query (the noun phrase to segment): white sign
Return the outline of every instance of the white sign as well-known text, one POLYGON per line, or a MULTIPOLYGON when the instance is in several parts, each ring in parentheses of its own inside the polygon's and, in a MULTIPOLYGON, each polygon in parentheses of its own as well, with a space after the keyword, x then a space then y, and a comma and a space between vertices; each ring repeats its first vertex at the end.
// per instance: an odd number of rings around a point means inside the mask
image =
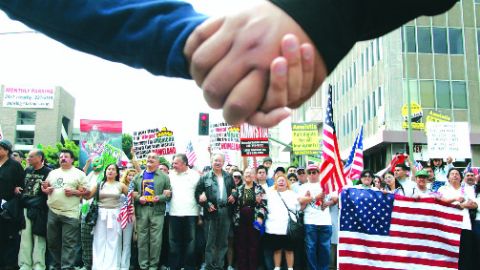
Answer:
POLYGON ((34 88, 12 87, 4 87, 3 107, 20 108, 41 108, 52 109, 54 105, 54 88, 34 88))
POLYGON ((427 128, 428 156, 431 158, 444 158, 450 156, 456 159, 472 158, 471 151, 469 126, 467 122, 427 122, 427 128))

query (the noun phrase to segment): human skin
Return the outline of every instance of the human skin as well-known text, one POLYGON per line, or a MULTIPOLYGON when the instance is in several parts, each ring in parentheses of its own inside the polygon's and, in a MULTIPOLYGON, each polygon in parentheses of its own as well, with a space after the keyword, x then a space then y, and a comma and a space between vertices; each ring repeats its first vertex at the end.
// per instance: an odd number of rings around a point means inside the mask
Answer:
MULTIPOLYGON (((262 89, 267 89, 270 65, 275 58, 282 53, 281 42, 283 37, 287 34, 292 34, 296 36, 301 44, 312 44, 311 40, 294 20, 279 8, 266 1, 233 15, 208 20, 194 30, 188 39, 183 52, 190 63, 190 73, 198 85, 203 89, 205 99, 212 108, 223 108, 225 121, 234 124, 245 122, 256 111, 268 112, 274 108, 280 108, 285 106, 296 108, 313 95, 326 76, 326 67, 319 53, 315 49, 312 56, 307 53, 306 58, 314 61, 313 74, 305 76, 307 81, 312 78, 313 84, 303 87, 303 82, 292 80, 288 83, 289 90, 285 99, 262 89), (299 89, 292 85, 302 85, 299 89)), ((287 51, 295 51, 295 46, 287 46, 287 51)))

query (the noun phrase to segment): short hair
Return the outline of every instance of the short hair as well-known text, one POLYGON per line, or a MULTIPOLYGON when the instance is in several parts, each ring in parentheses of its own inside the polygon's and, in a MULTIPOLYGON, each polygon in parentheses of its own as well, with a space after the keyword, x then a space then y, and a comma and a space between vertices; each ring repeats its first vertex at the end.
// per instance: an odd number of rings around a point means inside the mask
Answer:
POLYGON ((290 168, 294 168, 296 171, 297 167, 292 165, 291 165, 287 168, 287 172, 290 168))
POLYGON ((264 169, 266 173, 268 171, 266 167, 263 165, 259 165, 256 169, 256 173, 258 173, 258 171, 263 169, 263 171, 264 169))
MULTIPOLYGON (((178 153, 174 155, 173 158, 173 159, 178 158, 180 158, 185 165, 188 166, 189 166, 188 159, 186 155, 187 154, 182 153, 178 153)), ((166 165, 167 167, 169 166, 167 165, 166 165)))
POLYGON ((397 167, 400 168, 405 171, 410 171, 410 168, 408 167, 403 163, 398 163, 400 164, 396 164, 395 167, 396 169, 397 167))
POLYGON ((15 153, 17 153, 20 158, 24 158, 24 156, 23 152, 22 152, 18 150, 14 150, 10 153, 13 155, 15 153))
POLYGON ((225 155, 221 152, 216 152, 212 153, 211 157, 211 161, 213 161, 214 157, 218 155, 222 157, 223 161, 225 161, 225 155))
POLYGON ((65 153, 69 154, 71 158, 75 160, 75 156, 72 150, 68 149, 62 149, 60 152, 60 154, 64 153, 65 155, 65 153))
POLYGON ((39 149, 34 149, 35 153, 35 155, 39 156, 41 157, 41 161, 44 161, 45 159, 45 155, 43 151, 39 149))
POLYGON ((462 178, 462 172, 460 171, 461 170, 455 167, 453 167, 449 169, 447 175, 447 179, 448 179, 452 171, 456 170, 460 175, 462 178))

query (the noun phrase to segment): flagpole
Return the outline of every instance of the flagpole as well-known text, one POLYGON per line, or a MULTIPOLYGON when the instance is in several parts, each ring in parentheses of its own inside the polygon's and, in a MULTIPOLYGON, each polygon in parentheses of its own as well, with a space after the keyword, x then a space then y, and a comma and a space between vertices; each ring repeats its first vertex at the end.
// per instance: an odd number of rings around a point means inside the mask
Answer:
POLYGON ((405 75, 407 87, 406 89, 407 91, 407 108, 408 114, 407 118, 408 128, 407 132, 409 156, 413 158, 413 153, 412 132, 412 126, 411 117, 412 113, 411 106, 411 100, 410 85, 408 77, 408 63, 407 52, 408 54, 407 41, 406 30, 407 30, 406 26, 403 26, 404 31, 402 31, 403 33, 402 43, 403 43, 405 51, 403 53, 405 69, 405 75))

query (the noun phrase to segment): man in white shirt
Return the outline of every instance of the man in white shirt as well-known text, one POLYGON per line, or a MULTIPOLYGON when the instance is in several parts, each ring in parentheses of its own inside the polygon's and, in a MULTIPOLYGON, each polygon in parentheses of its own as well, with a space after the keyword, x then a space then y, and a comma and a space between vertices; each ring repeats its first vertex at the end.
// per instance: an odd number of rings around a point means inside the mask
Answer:
POLYGON ((308 182, 299 187, 299 201, 304 211, 305 237, 305 243, 308 267, 312 270, 327 270, 329 266, 330 256, 330 244, 332 233, 332 223, 328 205, 324 200, 325 196, 319 182, 319 169, 317 165, 311 165, 313 164, 307 166, 308 182))
POLYGON ((416 185, 417 184, 413 181, 411 179, 407 174, 409 170, 409 168, 404 164, 397 164, 395 167, 394 171, 394 175, 401 185, 404 191, 405 196, 409 196, 409 197, 413 195, 413 191, 416 185))
POLYGON ((196 223, 199 213, 199 207, 195 198, 195 189, 200 177, 197 172, 189 168, 188 159, 185 154, 176 154, 173 159, 172 167, 173 171, 169 174, 172 191, 172 197, 170 203, 169 234, 170 252, 169 265, 171 269, 175 270, 183 268, 187 270, 191 270, 195 269, 195 229, 196 223))

